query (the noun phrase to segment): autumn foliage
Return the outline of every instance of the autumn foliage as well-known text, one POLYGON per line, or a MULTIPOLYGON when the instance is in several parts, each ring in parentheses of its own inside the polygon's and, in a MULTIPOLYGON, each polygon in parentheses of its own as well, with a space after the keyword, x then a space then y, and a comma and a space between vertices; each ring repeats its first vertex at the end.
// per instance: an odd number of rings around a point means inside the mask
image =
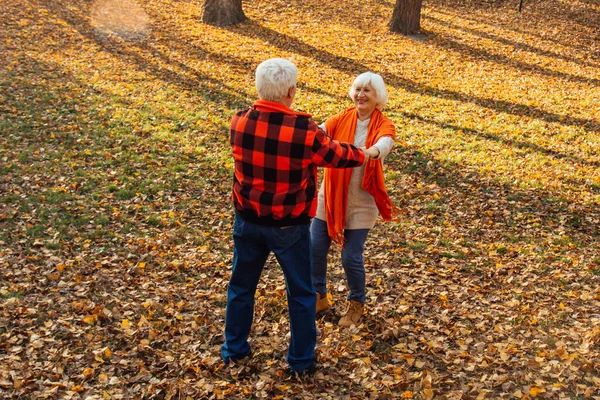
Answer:
POLYGON ((18 399, 228 399, 232 398, 429 399, 600 399, 600 41, 600 5, 591 0, 531 0, 517 13, 518 1, 425 0, 421 17, 422 41, 389 32, 393 1, 372 0, 336 2, 314 1, 254 0, 243 2, 247 22, 224 29, 201 23, 201 2, 165 0, 3 0, 0 12, 0 397, 18 399), (301 70, 295 109, 312 113, 318 122, 350 105, 346 92, 354 76, 369 69, 383 75, 391 99, 385 112, 397 125, 398 141, 385 166, 390 195, 404 213, 395 223, 379 223, 369 236, 366 252, 368 298, 363 326, 343 331, 336 326, 347 294, 338 255, 332 256, 330 280, 335 308, 318 319, 318 371, 313 381, 295 382, 287 375, 285 357, 289 337, 284 280, 276 261, 270 258, 258 290, 252 340, 255 355, 245 366, 225 367, 219 359, 227 286, 232 254, 231 158, 228 141, 228 121, 235 110, 248 106, 256 97, 252 73, 260 61, 274 56, 292 58, 301 70))

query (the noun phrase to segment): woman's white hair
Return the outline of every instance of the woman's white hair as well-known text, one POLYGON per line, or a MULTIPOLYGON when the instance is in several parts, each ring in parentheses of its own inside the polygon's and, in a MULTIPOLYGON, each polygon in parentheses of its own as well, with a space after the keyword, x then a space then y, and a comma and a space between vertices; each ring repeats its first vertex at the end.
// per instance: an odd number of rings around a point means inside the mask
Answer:
POLYGON ((375 73, 371 72, 365 72, 356 77, 348 92, 350 97, 353 98, 353 93, 357 87, 363 87, 370 84, 371 88, 375 91, 376 95, 375 101, 378 108, 386 107, 388 101, 388 97, 387 92, 383 78, 379 75, 375 73))
POLYGON ((281 58, 274 58, 263 61, 257 68, 255 75, 255 83, 260 98, 264 100, 274 101, 278 101, 286 96, 290 87, 296 85, 298 75, 298 71, 295 65, 288 60, 281 58))

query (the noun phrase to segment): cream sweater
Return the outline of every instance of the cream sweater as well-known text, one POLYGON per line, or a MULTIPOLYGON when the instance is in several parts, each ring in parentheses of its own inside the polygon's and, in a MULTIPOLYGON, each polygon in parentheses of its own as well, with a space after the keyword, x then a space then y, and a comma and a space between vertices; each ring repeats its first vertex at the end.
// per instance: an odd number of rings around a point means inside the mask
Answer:
MULTIPOLYGON (((348 197, 346 213, 346 223, 344 229, 369 229, 373 228, 378 212, 374 199, 367 191, 362 188, 362 181, 364 173, 364 165, 353 169, 348 189, 348 197)), ((354 141, 354 145, 358 147, 365 147, 370 119, 362 121, 357 119, 357 124, 354 141)), ((389 153, 395 142, 388 136, 379 139, 375 146, 379 149, 380 153, 379 158, 383 160, 389 153)), ((318 195, 318 202, 316 218, 326 221, 323 191, 323 182, 321 185, 318 195)), ((325 124, 321 124, 320 128, 326 131, 325 124)))

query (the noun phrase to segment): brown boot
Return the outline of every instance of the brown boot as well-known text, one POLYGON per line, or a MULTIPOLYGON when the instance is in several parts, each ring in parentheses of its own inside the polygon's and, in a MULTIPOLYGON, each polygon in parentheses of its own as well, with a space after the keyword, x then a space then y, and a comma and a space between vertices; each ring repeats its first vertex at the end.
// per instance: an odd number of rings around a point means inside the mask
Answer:
POLYGON ((364 308, 364 304, 360 302, 353 300, 349 300, 348 303, 347 309, 345 313, 339 322, 339 326, 344 327, 349 327, 352 325, 358 326, 359 322, 361 321, 364 308))
POLYGON ((319 313, 328 309, 329 309, 330 305, 329 300, 330 300, 332 296, 328 293, 326 293, 322 294, 317 292, 316 297, 317 295, 316 308, 316 313, 319 313))

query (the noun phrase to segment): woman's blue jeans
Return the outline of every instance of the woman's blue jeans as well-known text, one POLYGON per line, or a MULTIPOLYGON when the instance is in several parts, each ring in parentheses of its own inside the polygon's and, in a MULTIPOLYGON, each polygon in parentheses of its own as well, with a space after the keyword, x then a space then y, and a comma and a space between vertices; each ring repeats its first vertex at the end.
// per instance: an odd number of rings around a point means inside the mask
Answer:
POLYGON ((316 295, 311 278, 311 242, 308 224, 292 226, 284 228, 263 226, 248 222, 236 214, 234 224, 234 247, 232 272, 228 287, 225 328, 225 342, 220 349, 224 362, 236 361, 250 354, 251 349, 248 341, 254 314, 255 293, 263 269, 270 252, 273 252, 281 267, 285 278, 289 314, 291 338, 289 345, 287 359, 291 369, 297 372, 301 372, 312 366, 315 360, 314 350, 316 343, 316 295))
MULTIPOLYGON (((354 230, 344 230, 344 242, 341 253, 341 259, 350 292, 348 296, 348 300, 354 300, 363 303, 366 301, 366 276, 363 256, 364 248, 364 244, 370 229, 356 229, 354 230)), ((327 258, 331 242, 328 232, 326 222, 317 218, 313 218, 311 225, 311 237, 313 245, 312 249, 313 271, 313 283, 317 292, 322 294, 327 292, 327 258)))

